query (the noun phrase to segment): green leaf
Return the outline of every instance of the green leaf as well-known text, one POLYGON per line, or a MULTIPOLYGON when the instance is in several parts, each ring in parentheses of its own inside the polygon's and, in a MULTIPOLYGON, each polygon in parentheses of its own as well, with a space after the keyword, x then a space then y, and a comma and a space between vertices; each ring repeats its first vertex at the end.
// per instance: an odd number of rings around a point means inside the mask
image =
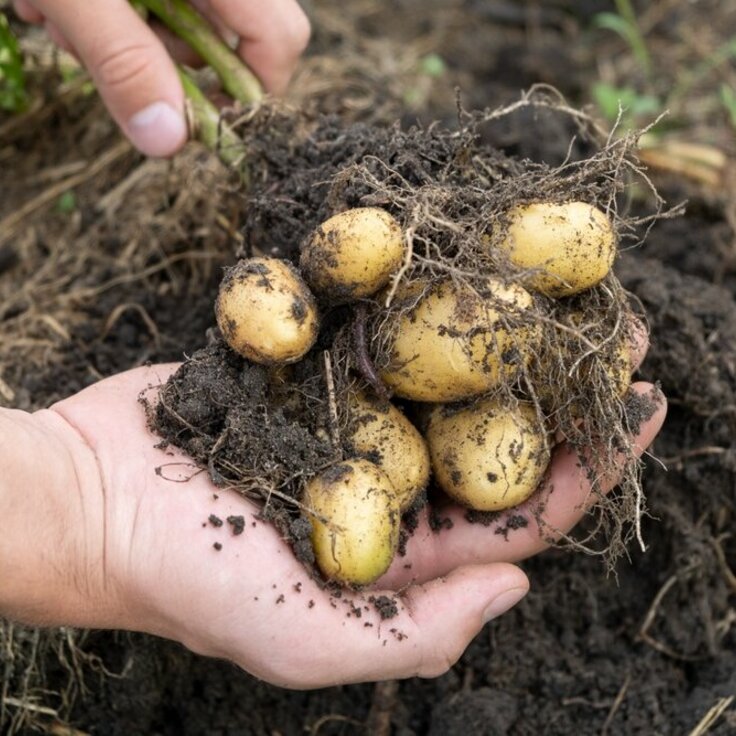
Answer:
POLYGON ((602 114, 607 120, 614 121, 618 118, 620 108, 624 110, 629 110, 637 94, 633 88, 629 87, 620 88, 616 86, 603 82, 595 82, 592 87, 592 95, 595 102, 602 114))
POLYGON ((732 127, 736 128, 736 91, 724 82, 720 89, 720 98, 729 115, 732 127))
POLYGON ((602 29, 610 30, 616 33, 628 42, 631 36, 632 30, 631 25, 622 17, 614 13, 607 12, 603 12, 596 15, 593 20, 595 26, 602 29))
POLYGON ((603 82, 596 82, 592 87, 591 92, 595 102, 604 117, 612 122, 617 120, 621 110, 621 124, 626 130, 635 127, 639 119, 656 115, 662 110, 662 103, 656 96, 638 93, 636 89, 630 86, 620 87, 603 82))
POLYGON ((67 191, 60 195, 56 204, 56 211, 62 214, 70 214, 77 208, 76 197, 73 191, 67 191))
POLYGON ((651 72, 651 59, 644 38, 635 22, 631 22, 620 15, 613 13, 600 13, 595 16, 593 23, 596 27, 614 32, 620 36, 629 46, 635 57, 642 67, 645 74, 649 76, 651 72))
POLYGON ((444 75, 446 71, 446 64, 442 57, 435 53, 430 53, 423 57, 420 62, 420 67, 423 73, 432 77, 439 77, 444 75))
POLYGON ((11 29, 6 15, 0 11, 0 108, 12 112, 21 112, 26 106, 28 101, 26 89, 26 82, 23 67, 22 57, 18 43, 11 29))

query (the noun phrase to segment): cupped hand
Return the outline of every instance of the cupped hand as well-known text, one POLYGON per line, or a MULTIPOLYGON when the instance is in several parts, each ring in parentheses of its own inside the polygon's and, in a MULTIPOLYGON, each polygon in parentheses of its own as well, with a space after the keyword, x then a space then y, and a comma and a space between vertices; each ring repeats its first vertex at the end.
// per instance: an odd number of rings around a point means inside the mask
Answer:
MULTIPOLYGON (((311 579, 274 527, 257 519, 257 507, 234 492, 219 490, 178 451, 157 449, 137 397, 166 380, 176 366, 135 369, 105 380, 33 417, 78 453, 90 455, 79 467, 99 469, 94 483, 86 483, 85 494, 99 494, 102 503, 91 501, 76 533, 83 536, 84 559, 76 575, 92 601, 76 624, 139 630, 177 640, 196 652, 232 660, 253 674, 278 685, 303 688, 377 679, 439 675, 452 665, 484 624, 514 605, 529 589, 525 574, 511 563, 538 552, 547 544, 537 528, 541 518, 519 510, 531 523, 505 537, 482 525, 466 523, 459 507, 449 507, 442 513, 454 521, 452 528, 435 534, 424 516, 406 551, 371 591, 333 596, 311 579), (374 603, 382 594, 394 599, 397 607, 395 616, 382 620, 374 603), (243 517, 244 531, 236 535, 229 517, 243 517)), ((583 514, 590 488, 576 457, 563 445, 556 450, 542 518, 546 530, 568 531, 583 514)), ((651 442, 664 420, 664 403, 634 438, 638 454, 651 442)), ((654 390, 649 384, 635 384, 638 393, 654 390)))
MULTIPOLYGON (((156 33, 135 11, 127 0, 106 0, 99 2, 84 0, 14 0, 13 5, 19 17, 28 22, 43 24, 54 42, 79 58, 88 70, 113 117, 126 135, 141 152, 151 156, 170 156, 181 147, 188 136, 184 113, 184 96, 172 56, 189 62, 193 54, 165 33, 156 33)), ((235 47, 238 54, 260 79, 267 91, 277 93, 284 90, 310 35, 309 21, 296 0, 192 0, 214 25, 235 47)))

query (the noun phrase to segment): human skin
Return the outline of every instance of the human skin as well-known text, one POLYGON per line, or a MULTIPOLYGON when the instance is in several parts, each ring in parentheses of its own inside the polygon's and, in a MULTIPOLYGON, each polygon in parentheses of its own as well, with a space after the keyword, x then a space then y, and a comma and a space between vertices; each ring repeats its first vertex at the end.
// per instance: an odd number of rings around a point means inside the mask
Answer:
MULTIPOLYGON (((257 506, 232 491, 218 489, 179 451, 157 449, 137 398, 166 380, 176 366, 162 365, 132 370, 104 380, 48 409, 31 414, 14 410, 0 410, 0 600, 0 614, 31 624, 123 629, 147 632, 180 642, 197 653, 231 660, 260 678, 284 687, 308 688, 379 679, 439 675, 449 668, 487 621, 505 612, 528 591, 527 577, 514 563, 540 551, 548 544, 550 530, 568 531, 583 514, 591 492, 576 455, 563 445, 556 449, 547 488, 543 490, 545 535, 541 535, 536 517, 528 512, 529 526, 505 537, 464 521, 462 508, 450 506, 443 512, 455 522, 451 529, 433 533, 424 513, 407 549, 372 590, 332 599, 307 573, 274 527, 256 519, 257 506), (395 596, 400 610, 395 618, 382 622, 367 597, 384 593, 395 596), (217 528, 207 521, 212 513, 221 519, 242 514, 246 531, 235 537, 227 523, 217 528), (360 618, 349 614, 352 605, 363 608, 360 618)), ((664 402, 634 440, 638 454, 653 440, 665 416, 664 402)), ((641 382, 633 387, 640 393, 656 390, 641 382)))
MULTIPOLYGON (((44 25, 52 40, 79 58, 89 72, 110 112, 125 134, 140 151, 150 156, 163 157, 172 155, 183 146, 187 138, 187 128, 184 114, 184 95, 173 59, 189 62, 197 61, 191 51, 158 26, 151 27, 135 12, 127 0, 14 0, 13 6, 19 17, 28 22, 44 25)), ((266 91, 277 94, 284 91, 310 36, 309 21, 296 0, 194 0, 193 4, 201 9, 226 39, 232 39, 237 53, 260 79, 266 91)))

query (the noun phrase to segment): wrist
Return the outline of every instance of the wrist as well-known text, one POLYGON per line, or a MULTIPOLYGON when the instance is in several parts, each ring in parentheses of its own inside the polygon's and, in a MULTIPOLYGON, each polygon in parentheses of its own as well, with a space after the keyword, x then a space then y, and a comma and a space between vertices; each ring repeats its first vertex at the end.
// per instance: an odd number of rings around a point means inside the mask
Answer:
POLYGON ((18 411, 2 410, 0 414, 0 516, 4 523, 0 538, 0 615, 34 625, 100 627, 123 625, 118 586, 109 568, 106 551, 106 508, 103 484, 94 453, 81 436, 57 413, 47 410, 31 415, 18 411))

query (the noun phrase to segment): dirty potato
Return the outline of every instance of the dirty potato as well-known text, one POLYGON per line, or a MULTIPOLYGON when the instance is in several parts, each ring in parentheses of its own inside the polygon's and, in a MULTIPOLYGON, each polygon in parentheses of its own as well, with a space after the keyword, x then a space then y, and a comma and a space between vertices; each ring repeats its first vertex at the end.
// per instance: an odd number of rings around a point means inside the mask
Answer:
POLYGON ((516 207, 509 212, 509 227, 499 245, 509 256, 512 264, 532 271, 523 281, 528 288, 551 297, 564 297, 579 293, 598 284, 610 272, 616 253, 616 239, 612 223, 605 213, 593 206, 583 202, 572 202, 564 204, 539 203, 516 207))
POLYGON ((216 303, 216 316, 218 325, 225 339, 232 349, 252 361, 263 364, 282 364, 298 361, 313 345, 318 335, 319 321, 314 297, 295 269, 289 262, 273 258, 259 257, 242 260, 227 272, 221 284, 216 303))
POLYGON ((532 357, 539 341, 540 329, 530 312, 533 306, 532 296, 519 285, 507 285, 495 277, 488 277, 481 291, 447 281, 434 285, 426 291, 414 308, 397 316, 389 327, 393 334, 388 367, 381 372, 381 379, 399 396, 417 401, 446 402, 467 398, 487 392, 502 382, 512 380, 532 357))
POLYGON ((438 407, 432 413, 426 435, 429 446, 433 470, 438 483, 447 494, 463 505, 481 511, 497 511, 514 507, 528 498, 537 487, 549 463, 550 456, 547 433, 532 404, 521 402, 514 405, 495 398, 480 400, 468 408, 438 407))
POLYGON ((388 568, 395 554, 398 543, 400 519, 399 499, 388 477, 378 466, 365 459, 352 459, 334 465, 308 481, 305 491, 304 503, 313 513, 310 517, 312 528, 312 542, 318 567, 326 577, 346 584, 367 585, 382 575, 388 568))
POLYGON ((406 510, 427 484, 430 472, 429 452, 424 438, 404 414, 389 402, 370 396, 363 392, 351 392, 348 398, 350 419, 347 441, 350 448, 357 454, 363 455, 375 463, 386 473, 398 496, 401 510, 406 510))
POLYGON ((351 209, 337 214, 320 225, 312 235, 301 254, 300 267, 311 287, 332 302, 345 302, 372 295, 388 283, 393 273, 398 270, 404 258, 406 247, 399 224, 389 213, 379 208, 367 207, 351 209))

